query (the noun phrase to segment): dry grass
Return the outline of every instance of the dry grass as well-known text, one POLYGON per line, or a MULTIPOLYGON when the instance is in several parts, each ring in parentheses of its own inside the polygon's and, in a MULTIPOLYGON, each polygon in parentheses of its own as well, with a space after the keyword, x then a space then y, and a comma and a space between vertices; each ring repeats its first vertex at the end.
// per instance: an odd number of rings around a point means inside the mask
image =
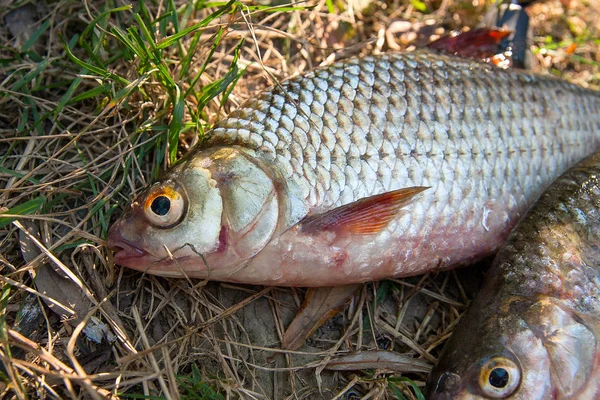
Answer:
MULTIPOLYGON (((156 278, 115 267, 103 241, 109 225, 129 201, 164 168, 193 145, 200 134, 255 92, 282 79, 345 56, 418 46, 450 29, 476 25, 486 9, 485 3, 454 0, 372 3, 361 11, 361 1, 302 3, 290 8, 274 6, 259 11, 236 2, 227 12, 157 52, 138 58, 118 38, 118 32, 147 23, 151 28, 150 38, 138 31, 139 39, 157 42, 207 18, 218 8, 199 1, 148 1, 145 7, 105 12, 127 4, 117 1, 2 2, 0 32, 0 208, 7 212, 0 220, 0 257, 2 290, 0 296, 0 358, 4 366, 0 396, 10 398, 99 398, 136 395, 164 399, 273 398, 416 398, 412 385, 423 385, 422 359, 432 364, 477 286, 481 268, 365 285, 346 310, 319 329, 306 346, 295 352, 280 350, 281 336, 304 296, 300 289, 256 287, 156 278), (330 358, 353 351, 380 348, 405 354, 409 361, 403 375, 383 370, 369 370, 353 373, 324 370, 330 358), (227 84, 245 72, 231 93, 227 84), (159 70, 164 67, 174 82, 159 70)), ((587 86, 600 87, 599 2, 561 1, 532 6, 538 71, 556 73, 587 86)))

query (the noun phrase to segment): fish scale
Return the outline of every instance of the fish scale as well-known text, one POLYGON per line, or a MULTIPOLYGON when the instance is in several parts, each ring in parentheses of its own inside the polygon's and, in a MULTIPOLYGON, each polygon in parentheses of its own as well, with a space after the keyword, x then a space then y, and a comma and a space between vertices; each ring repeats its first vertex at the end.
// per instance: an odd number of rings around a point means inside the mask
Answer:
POLYGON ((489 164, 481 155, 504 170, 513 170, 518 180, 540 174, 544 181, 586 154, 584 148, 573 149, 577 144, 572 138, 588 147, 590 138, 595 143, 599 117, 591 110, 599 108, 598 96, 574 86, 552 79, 542 79, 528 74, 506 73, 482 64, 473 63, 430 54, 368 57, 334 65, 318 72, 282 84, 280 88, 264 93, 259 100, 247 104, 215 127, 208 143, 212 145, 223 141, 259 150, 266 159, 280 165, 285 177, 300 186, 306 199, 312 199, 311 205, 341 206, 341 193, 352 193, 343 197, 347 202, 386 190, 413 185, 442 185, 432 179, 441 177, 426 165, 432 160, 435 167, 444 168, 448 162, 441 155, 457 155, 457 160, 466 160, 466 168, 489 164), (337 192, 332 191, 317 204, 315 192, 318 185, 330 185, 332 165, 343 171, 350 167, 337 192), (260 134, 251 135, 237 124, 245 125, 257 114, 268 107, 269 124, 261 125, 260 134), (543 154, 534 145, 541 141, 540 137, 551 139, 561 149, 543 154), (367 174, 373 170, 372 164, 377 164, 378 178, 390 173, 392 181, 376 187, 367 174), (506 155, 522 149, 536 155, 535 165, 527 167, 531 160, 515 156, 516 166, 506 155), (406 175, 409 156, 417 159, 417 170, 430 172, 432 176, 406 175), (554 169, 544 175, 540 167, 542 160, 556 160, 554 169), (549 108, 563 117, 544 122, 544 108, 549 108), (379 155, 396 148, 394 164, 379 155), (432 86, 434 74, 448 80, 443 86, 432 86), (294 107, 284 107, 286 97, 290 106, 296 101, 301 113, 294 107), (381 130, 370 121, 386 121, 381 130), (321 144, 328 143, 330 150, 333 142, 334 150, 329 154, 321 144), (316 168, 316 153, 320 159, 321 170, 316 168), (565 92, 561 98, 555 92, 559 87, 565 92), (328 78, 330 84, 326 91, 321 88, 328 78), (553 120, 562 122, 559 126, 549 126, 553 120), (326 114, 314 113, 314 109, 324 109, 326 114), (455 93, 450 104, 447 99, 450 92, 455 93), (554 158, 560 151, 565 152, 564 157, 554 158), (377 96, 368 97, 372 92, 384 93, 377 96), (453 146, 457 141, 465 146, 457 148, 453 146), (361 73, 360 66, 372 67, 361 73), (310 143, 307 137, 321 138, 310 143), (328 101, 337 106, 327 108, 328 101), (350 113, 360 116, 351 120, 350 113), (585 119, 589 121, 579 126, 579 122, 585 119), (291 153, 283 150, 291 146, 291 153), (408 100, 402 95, 408 92, 408 100))
POLYGON ((524 72, 501 70, 487 64, 426 52, 375 55, 345 60, 290 79, 248 101, 219 123, 171 174, 176 175, 220 147, 238 149, 259 164, 272 179, 279 196, 277 228, 265 242, 264 249, 217 278, 250 283, 319 286, 405 275, 471 262, 497 249, 521 214, 554 178, 597 148, 600 131, 600 94, 563 81, 524 72), (348 239, 341 245, 328 236, 305 237, 292 228, 304 219, 375 195, 416 186, 427 188, 377 235, 348 239), (314 257, 302 253, 304 248, 313 248, 314 257), (327 274, 334 265, 342 271, 327 274), (318 259, 321 251, 328 262, 318 259))

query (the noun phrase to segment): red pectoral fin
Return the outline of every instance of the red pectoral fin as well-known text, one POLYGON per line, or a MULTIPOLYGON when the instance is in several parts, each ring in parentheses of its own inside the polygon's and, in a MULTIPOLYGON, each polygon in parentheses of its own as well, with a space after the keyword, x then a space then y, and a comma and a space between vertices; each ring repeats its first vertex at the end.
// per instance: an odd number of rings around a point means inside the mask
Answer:
POLYGON ((314 234, 324 231, 338 231, 357 234, 366 235, 377 233, 384 229, 402 207, 406 205, 418 194, 429 187, 415 187, 405 188, 361 199, 357 201, 317 215, 308 216, 300 222, 300 228, 303 233, 314 234))

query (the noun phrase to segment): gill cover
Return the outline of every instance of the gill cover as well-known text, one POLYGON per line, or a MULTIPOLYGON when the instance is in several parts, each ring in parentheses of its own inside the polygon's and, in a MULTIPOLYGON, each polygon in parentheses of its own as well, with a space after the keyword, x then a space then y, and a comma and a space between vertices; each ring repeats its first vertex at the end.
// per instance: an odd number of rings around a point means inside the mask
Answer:
POLYGON ((533 333, 542 343, 550 365, 550 379, 554 386, 554 392, 561 398, 575 398, 579 395, 584 398, 581 394, 594 379, 593 375, 598 363, 598 350, 597 339, 594 332, 597 328, 598 322, 592 317, 577 313, 551 300, 542 300, 532 305, 524 317, 528 326, 532 327, 533 333))
POLYGON ((235 148, 221 148, 210 155, 208 159, 198 161, 202 164, 210 163, 209 169, 223 199, 223 215, 219 251, 227 253, 227 258, 232 263, 247 260, 259 252, 270 240, 277 227, 279 216, 279 208, 278 195, 273 179, 259 163, 256 159, 235 148))

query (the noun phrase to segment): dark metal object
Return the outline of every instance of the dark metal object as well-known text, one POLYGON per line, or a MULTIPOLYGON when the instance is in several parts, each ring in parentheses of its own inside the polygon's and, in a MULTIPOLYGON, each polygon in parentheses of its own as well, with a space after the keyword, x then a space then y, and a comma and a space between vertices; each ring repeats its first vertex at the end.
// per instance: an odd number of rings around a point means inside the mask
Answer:
MULTIPOLYGON (((520 5, 518 1, 514 0, 511 4, 502 4, 496 25, 502 28, 506 28, 512 32, 509 36, 502 41, 501 47, 504 52, 510 51, 512 54, 513 67, 524 69, 530 69, 530 63, 529 48, 528 44, 530 35, 529 28, 529 17, 525 10, 525 5, 520 5)), ((531 2, 525 4, 531 4, 531 2)))

